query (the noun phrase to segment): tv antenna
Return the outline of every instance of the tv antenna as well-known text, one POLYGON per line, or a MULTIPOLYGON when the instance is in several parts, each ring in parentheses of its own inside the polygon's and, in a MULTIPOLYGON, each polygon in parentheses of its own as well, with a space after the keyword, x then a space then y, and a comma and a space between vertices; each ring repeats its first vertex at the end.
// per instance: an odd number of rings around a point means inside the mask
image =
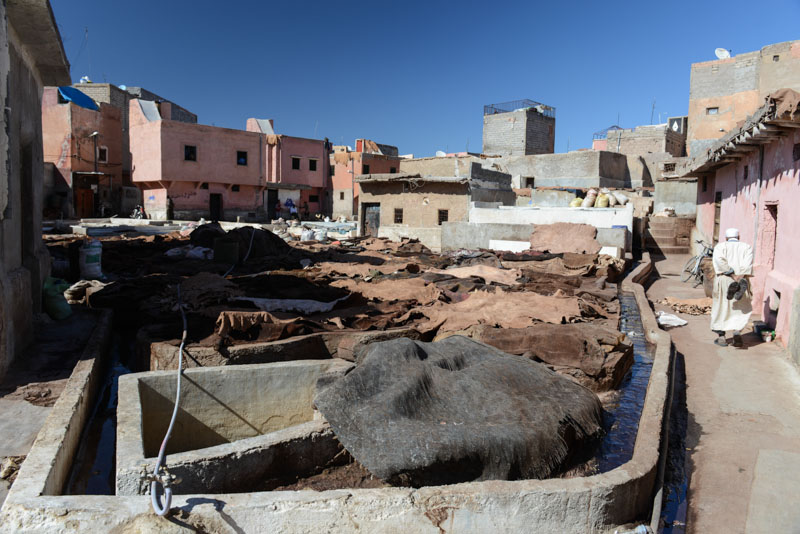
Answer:
POLYGON ((723 48, 716 48, 715 50, 715 54, 718 59, 727 59, 731 57, 731 51, 727 49, 723 48))

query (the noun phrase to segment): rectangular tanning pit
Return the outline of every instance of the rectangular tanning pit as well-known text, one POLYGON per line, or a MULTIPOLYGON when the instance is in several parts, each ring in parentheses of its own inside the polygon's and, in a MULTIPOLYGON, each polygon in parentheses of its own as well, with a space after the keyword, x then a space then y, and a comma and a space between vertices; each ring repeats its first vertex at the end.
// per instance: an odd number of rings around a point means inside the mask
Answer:
MULTIPOLYGON (((315 418, 313 399, 317 380, 325 375, 344 375, 354 364, 341 360, 308 360, 237 366, 192 368, 184 371, 181 398, 174 429, 167 448, 167 464, 170 472, 182 480, 172 489, 176 494, 230 492, 245 491, 268 479, 282 478, 290 473, 307 474, 330 463, 341 451, 341 446, 326 422, 315 418)), ((152 471, 174 407, 176 371, 155 371, 120 376, 117 427, 116 495, 146 494, 148 487, 145 476, 152 471)))

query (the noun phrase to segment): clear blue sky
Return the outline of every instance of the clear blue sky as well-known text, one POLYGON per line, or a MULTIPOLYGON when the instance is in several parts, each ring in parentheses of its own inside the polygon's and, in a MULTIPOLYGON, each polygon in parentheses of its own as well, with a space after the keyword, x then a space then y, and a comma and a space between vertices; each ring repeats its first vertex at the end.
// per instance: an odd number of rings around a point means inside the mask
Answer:
POLYGON ((274 118, 277 133, 305 137, 328 138, 335 143, 353 144, 353 139, 363 137, 398 146, 401 153, 429 156, 437 150, 480 152, 483 104, 528 98, 557 107, 556 152, 590 146, 592 133, 618 122, 625 127, 650 123, 652 101, 656 101, 655 120, 687 113, 690 63, 713 59, 715 47, 731 48, 734 54, 756 50, 768 44, 800 38, 800 0, 767 1, 577 2, 468 2, 410 1, 380 2, 234 1, 222 2, 178 0, 126 2, 102 0, 51 0, 75 81, 88 74, 93 81, 142 86, 195 112, 201 123, 243 129, 247 117, 274 118))

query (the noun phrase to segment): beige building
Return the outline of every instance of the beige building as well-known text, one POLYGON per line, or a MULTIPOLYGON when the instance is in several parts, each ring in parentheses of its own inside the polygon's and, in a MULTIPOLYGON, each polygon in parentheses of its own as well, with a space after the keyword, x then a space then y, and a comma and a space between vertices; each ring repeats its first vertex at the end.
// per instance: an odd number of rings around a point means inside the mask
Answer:
POLYGON ((55 20, 48 0, 8 0, 0 4, 0 101, 5 103, 5 113, 0 115, 0 379, 4 376, 10 364, 34 338, 33 315, 41 310, 43 280, 49 274, 49 257, 41 237, 44 169, 42 135, 41 97, 44 85, 66 85, 70 83, 69 67, 55 20))
POLYGON ((467 221, 470 207, 478 203, 489 205, 514 205, 516 196, 511 187, 511 175, 482 168, 479 163, 473 163, 465 176, 433 176, 414 173, 380 174, 362 175, 355 179, 361 190, 359 201, 359 222, 362 235, 372 235, 396 240, 405 237, 416 238, 433 250, 441 250, 441 223, 449 221, 467 221))

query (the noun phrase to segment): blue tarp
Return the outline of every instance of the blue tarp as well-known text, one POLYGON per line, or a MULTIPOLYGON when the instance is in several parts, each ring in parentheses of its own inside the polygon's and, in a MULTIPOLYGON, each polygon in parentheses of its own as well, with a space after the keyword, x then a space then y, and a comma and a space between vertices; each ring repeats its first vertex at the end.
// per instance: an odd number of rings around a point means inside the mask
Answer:
POLYGON ((84 108, 96 111, 99 110, 97 105, 89 96, 77 89, 69 86, 63 86, 58 88, 61 95, 66 101, 73 103, 84 108))

